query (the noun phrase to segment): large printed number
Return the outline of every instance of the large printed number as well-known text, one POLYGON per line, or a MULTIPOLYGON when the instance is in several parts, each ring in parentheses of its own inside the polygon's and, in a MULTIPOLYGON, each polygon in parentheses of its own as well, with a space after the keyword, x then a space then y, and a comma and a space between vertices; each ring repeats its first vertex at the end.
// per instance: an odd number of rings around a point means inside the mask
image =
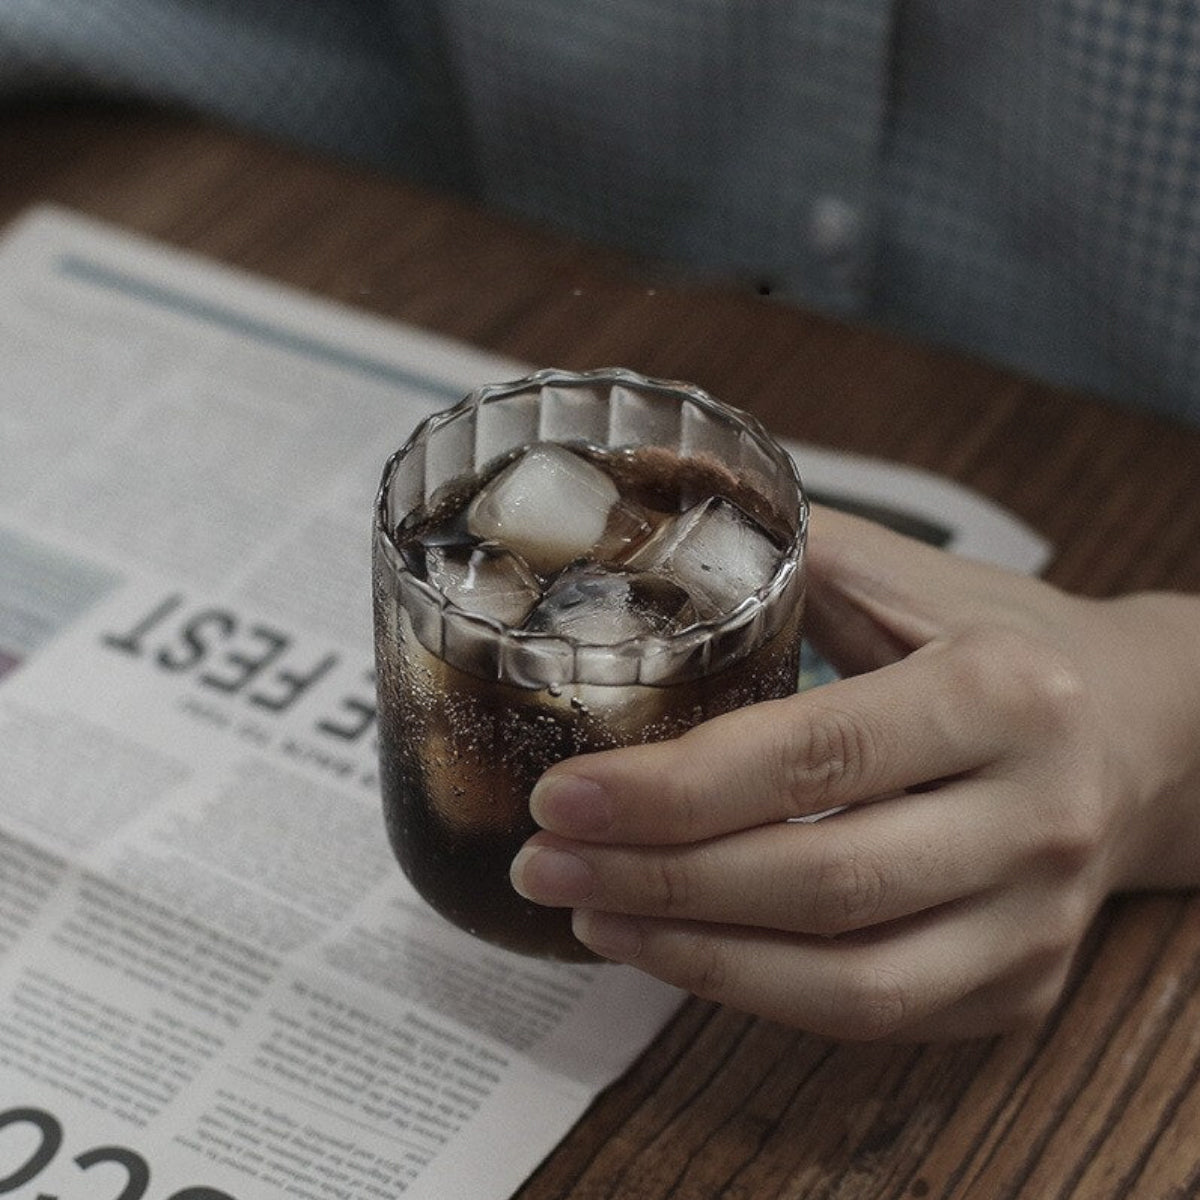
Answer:
MULTIPOLYGON (((61 1124, 52 1114, 38 1108, 13 1108, 0 1113, 0 1130, 10 1125, 31 1124, 40 1132, 40 1144, 27 1161, 6 1177, 0 1178, 0 1195, 7 1195, 37 1176, 52 1160, 62 1145, 63 1131, 61 1124)), ((150 1181, 150 1169, 144 1158, 136 1152, 120 1146, 105 1146, 84 1151, 73 1160, 84 1172, 99 1163, 117 1163, 125 1168, 127 1179, 122 1191, 113 1200, 142 1200, 150 1181)), ((189 1186, 172 1194, 167 1200, 237 1200, 226 1192, 206 1186, 189 1186)))
POLYGON ((108 1146, 93 1149, 82 1153, 73 1160, 85 1171, 97 1163, 108 1162, 116 1162, 124 1167, 128 1177, 125 1186, 114 1200, 141 1200, 149 1184, 150 1174, 148 1165, 140 1155, 133 1151, 120 1147, 108 1146))
POLYGON ((10 1193, 36 1176, 51 1160, 60 1148, 63 1138, 62 1126, 55 1117, 43 1110, 32 1108, 16 1108, 0 1113, 0 1129, 14 1124, 27 1123, 37 1127, 42 1137, 38 1148, 23 1165, 7 1176, 0 1180, 0 1194, 10 1193))

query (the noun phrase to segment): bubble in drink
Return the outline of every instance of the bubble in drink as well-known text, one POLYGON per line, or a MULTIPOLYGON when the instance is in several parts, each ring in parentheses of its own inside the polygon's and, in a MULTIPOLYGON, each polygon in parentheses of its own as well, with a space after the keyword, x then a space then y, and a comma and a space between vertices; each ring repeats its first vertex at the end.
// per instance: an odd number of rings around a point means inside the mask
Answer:
POLYGON ((445 917, 482 938, 525 953, 574 960, 593 958, 570 934, 570 912, 529 904, 510 887, 507 867, 535 828, 528 811, 528 792, 549 765, 579 753, 672 737, 721 712, 795 691, 798 678, 807 508, 790 460, 752 421, 683 385, 667 385, 615 370, 579 376, 553 372, 478 393, 421 428, 387 467, 377 509, 374 576, 381 774, 388 831, 398 859, 415 888, 445 917), (552 425, 571 445, 537 440, 511 445, 511 432, 523 422, 537 430, 552 425), (495 420, 492 403, 513 408, 512 424, 495 420), (588 435, 615 441, 580 442, 568 427, 575 421, 588 435), (684 433, 703 441, 704 452, 684 449, 684 433), (537 422, 529 421, 531 395, 537 399, 537 422))

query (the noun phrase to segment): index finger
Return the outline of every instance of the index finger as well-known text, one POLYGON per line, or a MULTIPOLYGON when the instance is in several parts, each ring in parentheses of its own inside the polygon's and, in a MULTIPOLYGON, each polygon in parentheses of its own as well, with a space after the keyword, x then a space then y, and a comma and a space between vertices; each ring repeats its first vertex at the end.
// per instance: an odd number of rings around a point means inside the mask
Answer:
POLYGON ((1005 689, 986 686, 988 653, 955 652, 955 643, 933 643, 884 668, 782 699, 756 704, 712 719, 676 739, 580 756, 552 766, 533 788, 531 814, 542 828, 577 840, 637 844, 682 844, 768 823, 808 816, 836 807, 857 804, 913 786, 978 769, 1000 758, 1013 734, 1005 689))

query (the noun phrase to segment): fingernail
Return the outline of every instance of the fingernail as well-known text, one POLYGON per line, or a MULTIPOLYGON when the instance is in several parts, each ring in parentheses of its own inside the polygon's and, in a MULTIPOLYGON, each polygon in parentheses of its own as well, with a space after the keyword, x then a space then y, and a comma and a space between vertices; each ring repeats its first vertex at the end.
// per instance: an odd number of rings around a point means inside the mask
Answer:
POLYGON ((636 920, 608 913, 585 909, 576 909, 572 915, 572 930, 575 937, 592 951, 604 958, 619 962, 632 962, 641 951, 642 943, 640 928, 636 920))
POLYGON ((593 894, 595 882, 591 868, 583 859, 571 853, 540 846, 525 846, 515 856, 510 869, 510 878, 514 888, 520 895, 534 902, 554 906, 571 906, 586 900, 593 894))
POLYGON ((608 797, 600 785, 590 780, 567 774, 552 774, 539 780, 531 792, 530 811, 535 821, 544 828, 571 837, 595 837, 608 831, 612 822, 612 807, 608 797))

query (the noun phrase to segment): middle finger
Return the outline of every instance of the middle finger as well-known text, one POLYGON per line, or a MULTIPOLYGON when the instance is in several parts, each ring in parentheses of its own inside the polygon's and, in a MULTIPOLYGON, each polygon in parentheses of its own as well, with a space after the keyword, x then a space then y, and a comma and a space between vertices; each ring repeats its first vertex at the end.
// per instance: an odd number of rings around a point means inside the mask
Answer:
POLYGON ((835 935, 901 918, 987 890, 1007 878, 1026 851, 1014 834, 1003 782, 967 779, 929 792, 902 795, 813 823, 778 823, 684 846, 607 846, 569 841, 544 832, 534 836, 513 862, 512 881, 525 898, 547 905, 748 926, 800 933, 835 935))

